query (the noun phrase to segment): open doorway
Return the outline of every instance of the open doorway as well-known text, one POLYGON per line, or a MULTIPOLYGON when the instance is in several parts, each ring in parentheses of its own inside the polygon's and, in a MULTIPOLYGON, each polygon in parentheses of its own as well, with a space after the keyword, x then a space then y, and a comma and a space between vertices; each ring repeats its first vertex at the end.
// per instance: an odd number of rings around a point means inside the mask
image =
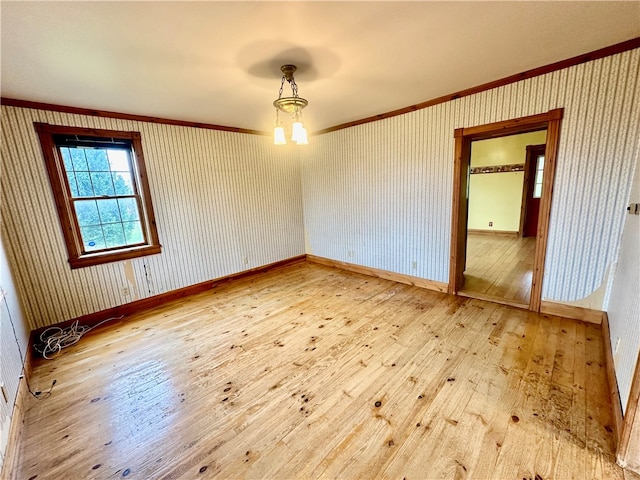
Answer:
MULTIPOLYGON (((540 188, 539 208, 532 267, 528 308, 533 311, 540 311, 541 295, 550 211, 559 139, 559 130, 563 112, 561 108, 542 114, 473 127, 457 129, 454 133, 455 143, 451 254, 448 293, 457 294, 463 291, 465 280, 465 269, 467 265, 467 243, 469 212, 469 195, 472 142, 477 141, 545 130, 547 133, 545 151, 541 163, 545 179, 540 188)), ((523 220, 520 216, 519 235, 522 236, 523 220)), ((530 175, 533 179, 529 181, 535 183, 535 175, 530 175)))
POLYGON ((530 296, 540 198, 542 190, 546 134, 545 130, 472 141, 471 146, 468 188, 467 251, 463 287, 458 294, 529 308, 530 296))

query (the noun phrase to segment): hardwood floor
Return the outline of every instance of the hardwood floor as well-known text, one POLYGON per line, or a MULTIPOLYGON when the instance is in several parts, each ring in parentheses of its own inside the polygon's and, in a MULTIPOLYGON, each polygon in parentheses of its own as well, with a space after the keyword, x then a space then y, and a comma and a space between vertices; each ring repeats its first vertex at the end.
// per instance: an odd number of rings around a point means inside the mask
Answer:
POLYGON ((465 281, 462 293, 473 295, 477 293, 479 298, 494 300, 503 300, 515 305, 528 306, 530 298, 533 264, 535 249, 535 237, 519 237, 507 235, 498 235, 475 233, 467 233, 467 262, 464 274, 465 281))
POLYGON ((97 329, 50 361, 37 360, 30 381, 32 388, 45 389, 58 380, 49 399, 27 398, 24 431, 15 479, 301 478, 612 479, 624 480, 624 472, 614 463, 614 443, 600 327, 468 298, 457 297, 310 263, 301 263, 246 278, 126 318, 113 325, 97 329))

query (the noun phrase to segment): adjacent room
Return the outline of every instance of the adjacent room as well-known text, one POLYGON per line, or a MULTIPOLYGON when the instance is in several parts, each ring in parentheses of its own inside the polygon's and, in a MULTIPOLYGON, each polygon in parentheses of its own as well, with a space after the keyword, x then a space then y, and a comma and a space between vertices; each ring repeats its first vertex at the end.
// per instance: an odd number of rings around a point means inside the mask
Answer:
POLYGON ((62 2, 0 2, 1 40, 0 457, 1 479, 337 478, 476 479, 640 479, 640 2, 62 2))

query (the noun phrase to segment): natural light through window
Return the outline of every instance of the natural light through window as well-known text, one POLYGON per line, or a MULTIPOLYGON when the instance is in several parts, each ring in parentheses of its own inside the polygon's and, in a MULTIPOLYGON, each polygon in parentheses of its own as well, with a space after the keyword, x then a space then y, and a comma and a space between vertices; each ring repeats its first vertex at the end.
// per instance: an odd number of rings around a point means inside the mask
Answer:
POLYGON ((72 268, 82 267, 160 253, 160 247, 147 178, 140 133, 58 126, 36 123, 60 221, 72 268))
POLYGON ((144 239, 132 170, 129 151, 122 149, 90 148, 80 147, 63 147, 59 149, 62 155, 85 251, 97 251, 122 246, 132 246, 144 243, 144 239))
POLYGON ((537 163, 536 170, 534 187, 533 198, 541 198, 542 193, 543 177, 544 162, 545 158, 543 154, 537 157, 537 163))

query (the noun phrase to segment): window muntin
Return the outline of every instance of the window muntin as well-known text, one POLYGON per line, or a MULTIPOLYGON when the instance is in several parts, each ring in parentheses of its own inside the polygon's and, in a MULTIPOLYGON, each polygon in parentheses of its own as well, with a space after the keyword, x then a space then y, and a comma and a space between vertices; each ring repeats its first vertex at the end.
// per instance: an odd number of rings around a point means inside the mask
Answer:
POLYGON ((74 268, 158 253, 160 249, 146 175, 139 133, 84 129, 36 124, 40 138, 55 199, 68 250, 70 265, 74 268))

